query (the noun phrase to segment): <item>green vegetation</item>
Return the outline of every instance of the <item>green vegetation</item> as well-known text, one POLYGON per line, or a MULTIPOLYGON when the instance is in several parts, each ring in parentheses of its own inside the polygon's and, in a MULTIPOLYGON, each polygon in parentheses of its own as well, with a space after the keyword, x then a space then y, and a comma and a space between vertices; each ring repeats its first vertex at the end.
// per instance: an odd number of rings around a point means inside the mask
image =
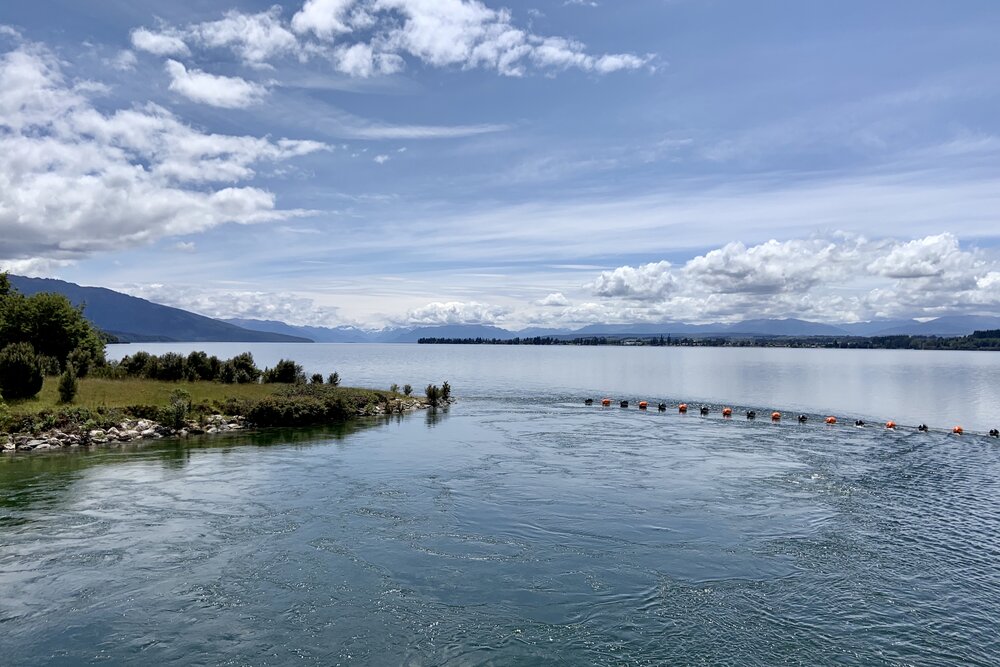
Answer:
MULTIPOLYGON (((141 351, 108 364, 104 356, 104 341, 83 316, 64 296, 43 293, 27 298, 13 290, 5 274, 0 274, 0 433, 41 433, 55 429, 73 433, 77 444, 90 442, 89 431, 123 424, 128 418, 158 421, 171 429, 196 428, 192 422, 216 413, 241 416, 254 426, 302 426, 344 421, 358 415, 390 414, 412 408, 419 402, 407 398, 412 388, 406 384, 406 396, 399 395, 397 384, 388 392, 339 387, 340 375, 332 372, 324 385, 322 374, 312 374, 309 384, 302 365, 282 358, 273 368, 259 369, 248 351, 225 361, 197 350, 186 356, 172 352, 157 356, 141 351)), ((440 390, 434 385, 434 406, 440 401, 440 390)))
POLYGON ((72 403, 79 389, 79 385, 74 366, 71 362, 67 362, 65 370, 58 383, 58 391, 61 403, 67 404, 72 403))
POLYGON ((41 364, 39 358, 31 344, 26 342, 7 344, 0 352, 0 393, 8 400, 15 400, 28 398, 37 394, 42 387, 43 379, 41 364))
POLYGON ((262 375, 262 382, 269 383, 304 384, 307 379, 302 366, 291 360, 280 359, 274 368, 265 369, 262 375))
POLYGON ((428 403, 433 407, 437 407, 441 401, 441 389, 436 385, 430 384, 425 388, 425 393, 428 403))
POLYGON ((8 401, 34 396, 42 388, 41 375, 46 374, 58 375, 69 364, 73 364, 75 374, 85 376, 94 368, 104 364, 104 341, 98 331, 84 318, 82 310, 74 307, 65 296, 43 292, 27 298, 14 290, 5 273, 0 275, 0 394, 8 401))
POLYGON ((772 347, 850 349, 972 350, 1000 351, 1000 330, 977 331, 970 335, 949 337, 902 335, 864 337, 858 336, 695 336, 676 338, 669 335, 649 336, 611 335, 580 337, 537 337, 502 339, 468 338, 422 338, 417 341, 422 344, 534 345, 625 346, 731 347, 772 347))

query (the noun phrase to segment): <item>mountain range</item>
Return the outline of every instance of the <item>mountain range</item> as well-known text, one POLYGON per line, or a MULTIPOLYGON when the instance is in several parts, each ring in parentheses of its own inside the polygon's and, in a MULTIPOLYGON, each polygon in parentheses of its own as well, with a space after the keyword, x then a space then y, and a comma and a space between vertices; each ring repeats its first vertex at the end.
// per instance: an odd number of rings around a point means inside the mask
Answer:
POLYGON ((64 281, 8 275, 10 282, 15 289, 28 296, 41 292, 52 292, 64 295, 76 306, 84 306, 84 315, 97 327, 124 342, 159 342, 182 341, 204 342, 217 341, 246 342, 313 342, 306 337, 251 330, 210 318, 99 287, 84 287, 64 281))
POLYGON ((728 324, 691 324, 676 322, 629 324, 594 324, 575 329, 532 327, 516 331, 480 324, 419 327, 399 327, 370 330, 349 326, 329 327, 291 325, 280 321, 252 319, 218 320, 99 287, 85 287, 65 281, 9 275, 10 282, 21 293, 31 295, 40 292, 53 292, 65 295, 75 305, 83 305, 85 314, 95 326, 126 342, 180 341, 364 343, 415 343, 421 338, 480 338, 508 340, 517 337, 553 336, 560 337, 607 335, 668 336, 875 336, 898 335, 963 336, 977 330, 1000 329, 1000 316, 946 316, 927 321, 901 319, 837 324, 826 324, 797 319, 754 319, 728 324))

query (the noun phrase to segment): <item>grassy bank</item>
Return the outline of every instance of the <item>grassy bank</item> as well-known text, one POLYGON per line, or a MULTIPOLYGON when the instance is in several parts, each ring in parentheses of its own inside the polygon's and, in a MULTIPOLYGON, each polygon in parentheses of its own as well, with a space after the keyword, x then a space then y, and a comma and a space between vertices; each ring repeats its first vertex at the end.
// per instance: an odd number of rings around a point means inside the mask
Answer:
POLYGON ((174 382, 141 378, 107 379, 87 377, 80 380, 78 394, 71 404, 59 403, 58 378, 48 378, 37 397, 0 406, 0 432, 38 432, 56 428, 72 431, 79 431, 97 427, 107 428, 129 418, 151 419, 167 423, 198 420, 215 413, 244 416, 249 424, 260 427, 321 425, 360 416, 402 412, 423 405, 426 401, 394 392, 327 385, 279 384, 226 384, 212 381, 174 382), (183 393, 182 405, 178 409, 178 389, 183 393))
POLYGON ((136 405, 167 407, 171 393, 179 389, 188 392, 192 404, 214 404, 232 398, 258 400, 274 394, 282 385, 274 384, 226 384, 214 382, 173 382, 143 379, 117 379, 83 378, 79 380, 79 392, 71 405, 59 404, 58 377, 50 377, 45 379, 42 391, 34 398, 7 404, 11 412, 26 414, 36 414, 43 411, 77 407, 95 410, 99 408, 120 409, 136 405))

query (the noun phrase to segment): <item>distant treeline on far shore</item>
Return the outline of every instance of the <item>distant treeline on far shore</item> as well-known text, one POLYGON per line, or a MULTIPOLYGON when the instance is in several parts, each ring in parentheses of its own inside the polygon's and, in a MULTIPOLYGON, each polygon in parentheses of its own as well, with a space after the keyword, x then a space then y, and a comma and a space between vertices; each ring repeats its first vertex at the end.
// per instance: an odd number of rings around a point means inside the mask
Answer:
POLYGON ((540 345, 615 346, 748 347, 772 347, 850 349, 906 349, 929 350, 983 350, 1000 351, 1000 329, 973 332, 971 335, 951 337, 900 335, 865 337, 857 336, 736 336, 674 337, 668 334, 651 336, 647 335, 556 336, 518 337, 508 339, 486 338, 420 338, 417 343, 424 344, 540 345))

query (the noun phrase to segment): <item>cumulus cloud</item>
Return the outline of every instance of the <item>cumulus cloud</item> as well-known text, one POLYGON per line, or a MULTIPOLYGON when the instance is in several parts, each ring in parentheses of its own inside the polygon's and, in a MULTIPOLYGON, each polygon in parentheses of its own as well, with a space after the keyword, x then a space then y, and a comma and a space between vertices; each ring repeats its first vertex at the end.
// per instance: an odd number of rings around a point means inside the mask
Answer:
POLYGON ((680 267, 665 261, 635 266, 624 266, 600 273, 588 287, 594 295, 608 299, 598 304, 586 304, 564 311, 561 317, 575 317, 582 321, 728 321, 752 317, 800 317, 822 321, 853 321, 884 317, 904 317, 993 312, 1000 306, 1000 265, 977 250, 962 250, 956 237, 947 233, 908 241, 892 240, 873 241, 845 234, 835 239, 775 240, 749 247, 735 242, 690 259, 680 267))
POLYGON ((164 31, 155 31, 145 28, 139 28, 132 31, 131 36, 131 41, 134 48, 159 56, 184 56, 189 55, 190 51, 180 32, 173 29, 168 29, 164 31))
POLYGON ((569 300, 560 292, 554 292, 556 293, 551 293, 542 299, 536 301, 537 305, 544 307, 565 307, 570 305, 569 300))
POLYGON ((593 286, 593 290, 596 295, 608 297, 627 297, 637 299, 656 299, 663 298, 675 288, 677 281, 670 269, 672 265, 666 261, 641 265, 640 267, 624 266, 600 273, 593 286))
POLYGON ((582 42, 555 36, 542 36, 516 26, 509 10, 491 8, 479 0, 307 0, 288 22, 282 18, 279 5, 253 15, 230 9, 221 19, 179 27, 163 26, 158 30, 140 28, 132 32, 133 47, 162 56, 187 56, 192 46, 229 49, 248 66, 267 67, 272 60, 292 56, 303 60, 316 56, 328 59, 337 71, 359 78, 396 73, 404 69, 406 56, 433 67, 485 68, 509 76, 522 76, 531 67, 549 71, 575 68, 599 74, 650 67, 654 56, 628 53, 591 54, 582 42))
POLYGON ((217 48, 224 47, 229 48, 239 56, 244 62, 253 66, 263 66, 271 59, 291 54, 301 55, 301 49, 297 37, 280 21, 281 7, 276 5, 266 11, 255 14, 246 14, 233 10, 227 11, 222 19, 193 25, 186 32, 204 46, 217 48))
POLYGON ((237 183, 253 176, 258 162, 277 162, 325 148, 320 143, 203 133, 185 124, 164 108, 152 105, 107 112, 97 110, 90 101, 87 87, 68 83, 57 58, 41 46, 25 44, 0 55, 0 179, 0 258, 8 262, 32 259, 69 260, 99 251, 129 247, 166 236, 196 233, 227 223, 245 224, 286 219, 304 212, 277 209, 273 194, 257 187, 237 187, 237 183))
POLYGON ((402 323, 414 325, 428 326, 470 324, 494 324, 500 321, 511 312, 509 308, 472 301, 470 302, 434 302, 408 312, 402 323))
POLYGON ((221 108, 244 108, 259 103, 267 91, 265 87, 238 77, 230 77, 210 74, 199 70, 189 70, 180 62, 171 59, 166 62, 165 67, 171 78, 169 88, 193 101, 221 108))

